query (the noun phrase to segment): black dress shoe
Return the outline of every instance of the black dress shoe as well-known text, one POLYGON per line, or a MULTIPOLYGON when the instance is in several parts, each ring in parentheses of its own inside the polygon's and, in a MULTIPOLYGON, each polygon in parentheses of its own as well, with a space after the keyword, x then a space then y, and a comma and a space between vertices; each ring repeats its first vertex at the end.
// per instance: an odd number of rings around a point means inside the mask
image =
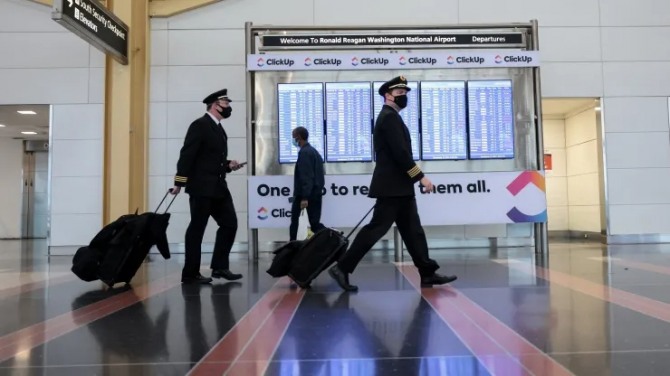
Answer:
POLYGON ((333 279, 337 282, 340 287, 346 291, 357 291, 358 287, 350 284, 348 278, 348 274, 344 272, 336 265, 332 266, 328 272, 333 279))
POLYGON ((457 280, 457 276, 444 276, 436 273, 430 276, 421 278, 421 287, 430 287, 434 285, 441 285, 449 283, 457 280))
POLYGON ((215 278, 223 278, 230 281, 237 280, 241 279, 243 277, 242 274, 236 274, 227 269, 218 269, 212 271, 212 277, 215 278))
POLYGON ((212 282, 212 278, 201 276, 203 275, 196 275, 198 276, 190 277, 182 277, 181 283, 185 284, 208 284, 212 282))

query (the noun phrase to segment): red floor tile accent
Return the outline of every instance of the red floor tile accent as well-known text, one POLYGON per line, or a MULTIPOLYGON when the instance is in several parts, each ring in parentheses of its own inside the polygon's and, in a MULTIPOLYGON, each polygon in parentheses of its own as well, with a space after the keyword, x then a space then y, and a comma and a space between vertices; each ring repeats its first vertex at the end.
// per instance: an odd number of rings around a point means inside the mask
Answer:
POLYGON ((160 279, 136 286, 131 290, 121 293, 73 311, 0 337, 0 362, 4 361, 13 357, 17 354, 29 350, 95 321, 176 286, 180 283, 180 272, 160 279))
POLYGON ((232 365, 228 375, 233 376, 249 376, 247 361, 254 361, 256 369, 260 371, 257 375, 263 375, 286 331, 304 295, 304 289, 296 293, 285 295, 270 317, 265 322, 253 338, 247 345, 246 349, 232 365))
POLYGON ((492 375, 534 375, 541 376, 564 375, 572 375, 572 373, 556 361, 533 345, 524 338, 453 287, 421 288, 417 270, 414 266, 398 265, 400 271, 421 294, 437 313, 492 375))
MULTIPOLYGON (((604 301, 612 303, 670 323, 670 304, 665 303, 618 289, 613 287, 597 283, 578 277, 557 271, 544 268, 535 265, 536 276, 557 285, 563 286, 575 291, 583 293, 604 301)), ((532 274, 532 266, 519 262, 508 262, 508 267, 528 273, 532 274)))
POLYGON ((287 278, 282 278, 264 295, 210 351, 189 373, 190 376, 216 375, 230 374, 250 376, 264 373, 268 363, 271 359, 304 295, 304 290, 290 290, 288 286, 291 281, 287 278), (250 359, 255 362, 243 362, 250 359))
POLYGON ((72 275, 62 275, 54 278, 50 278, 46 280, 30 282, 18 286, 2 289, 0 289, 0 299, 5 298, 40 289, 43 289, 48 287, 75 280, 77 278, 72 275))

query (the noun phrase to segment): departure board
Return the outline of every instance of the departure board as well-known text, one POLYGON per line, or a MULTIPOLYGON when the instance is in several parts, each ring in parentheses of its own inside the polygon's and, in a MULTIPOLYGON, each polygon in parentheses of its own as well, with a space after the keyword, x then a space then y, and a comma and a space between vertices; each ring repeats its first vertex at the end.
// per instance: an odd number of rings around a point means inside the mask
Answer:
MULTIPOLYGON (((414 160, 419 160, 420 155, 419 122, 418 82, 409 80, 408 85, 411 90, 407 93, 408 99, 408 103, 407 107, 399 112, 409 130, 412 147, 412 153, 414 160)), ((374 125, 386 99, 378 94, 379 89, 384 82, 374 82, 373 85, 374 106, 373 121, 374 125)))
POLYGON ((279 163, 296 163, 299 149, 292 144, 292 131, 297 127, 301 126, 307 129, 309 133, 308 142, 324 156, 324 129, 323 119, 324 115, 323 102, 323 83, 278 83, 278 121, 279 163))
POLYGON ((372 161, 371 97, 371 87, 370 82, 328 82, 326 86, 326 159, 329 162, 372 161))
POLYGON ((492 80, 487 81, 468 81, 469 129, 470 145, 469 152, 470 159, 514 159, 514 119, 512 85, 511 80, 492 80))
POLYGON ((458 160, 467 158, 466 98, 464 81, 430 81, 421 83, 421 116, 422 160, 458 160))

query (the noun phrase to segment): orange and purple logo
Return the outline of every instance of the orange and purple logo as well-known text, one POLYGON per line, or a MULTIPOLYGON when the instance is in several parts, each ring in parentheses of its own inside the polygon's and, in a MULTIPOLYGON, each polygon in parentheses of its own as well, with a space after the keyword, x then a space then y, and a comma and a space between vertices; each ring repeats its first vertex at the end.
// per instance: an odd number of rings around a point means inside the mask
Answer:
POLYGON ((257 218, 261 220, 266 220, 268 217, 268 211, 266 208, 262 207, 256 212, 258 213, 257 218))
MULTIPOLYGON (((543 175, 536 171, 524 171, 507 186, 507 190, 514 196, 516 196, 528 185, 534 185, 543 192, 545 192, 545 179, 543 175)), ((547 222, 547 210, 535 215, 529 215, 522 212, 516 207, 514 207, 506 214, 514 223, 533 222, 547 222)))
POLYGON ((354 67, 355 66, 359 65, 359 59, 357 57, 353 57, 351 61, 351 63, 354 67))

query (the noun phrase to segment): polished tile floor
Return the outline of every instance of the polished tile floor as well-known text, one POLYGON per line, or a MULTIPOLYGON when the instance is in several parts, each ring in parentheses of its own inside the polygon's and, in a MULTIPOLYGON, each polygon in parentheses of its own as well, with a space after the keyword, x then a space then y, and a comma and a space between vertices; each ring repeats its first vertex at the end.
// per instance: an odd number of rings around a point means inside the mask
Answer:
POLYGON ((180 256, 168 261, 155 257, 142 268, 129 288, 105 289, 100 282, 83 283, 70 273, 71 257, 47 257, 44 242, 0 241, 0 375, 439 375, 669 375, 670 363, 670 245, 603 246, 595 243, 552 243, 548 259, 536 258, 531 249, 481 250, 436 250, 432 254, 446 272, 460 276, 450 287, 419 289, 417 273, 410 262, 393 263, 388 252, 371 253, 351 278, 361 289, 356 293, 343 293, 324 272, 308 291, 298 289, 285 279, 273 279, 265 273, 270 260, 264 257, 258 265, 248 264, 243 256, 234 257, 232 270, 246 275, 239 283, 216 282, 210 286, 184 286, 180 285, 180 256))

